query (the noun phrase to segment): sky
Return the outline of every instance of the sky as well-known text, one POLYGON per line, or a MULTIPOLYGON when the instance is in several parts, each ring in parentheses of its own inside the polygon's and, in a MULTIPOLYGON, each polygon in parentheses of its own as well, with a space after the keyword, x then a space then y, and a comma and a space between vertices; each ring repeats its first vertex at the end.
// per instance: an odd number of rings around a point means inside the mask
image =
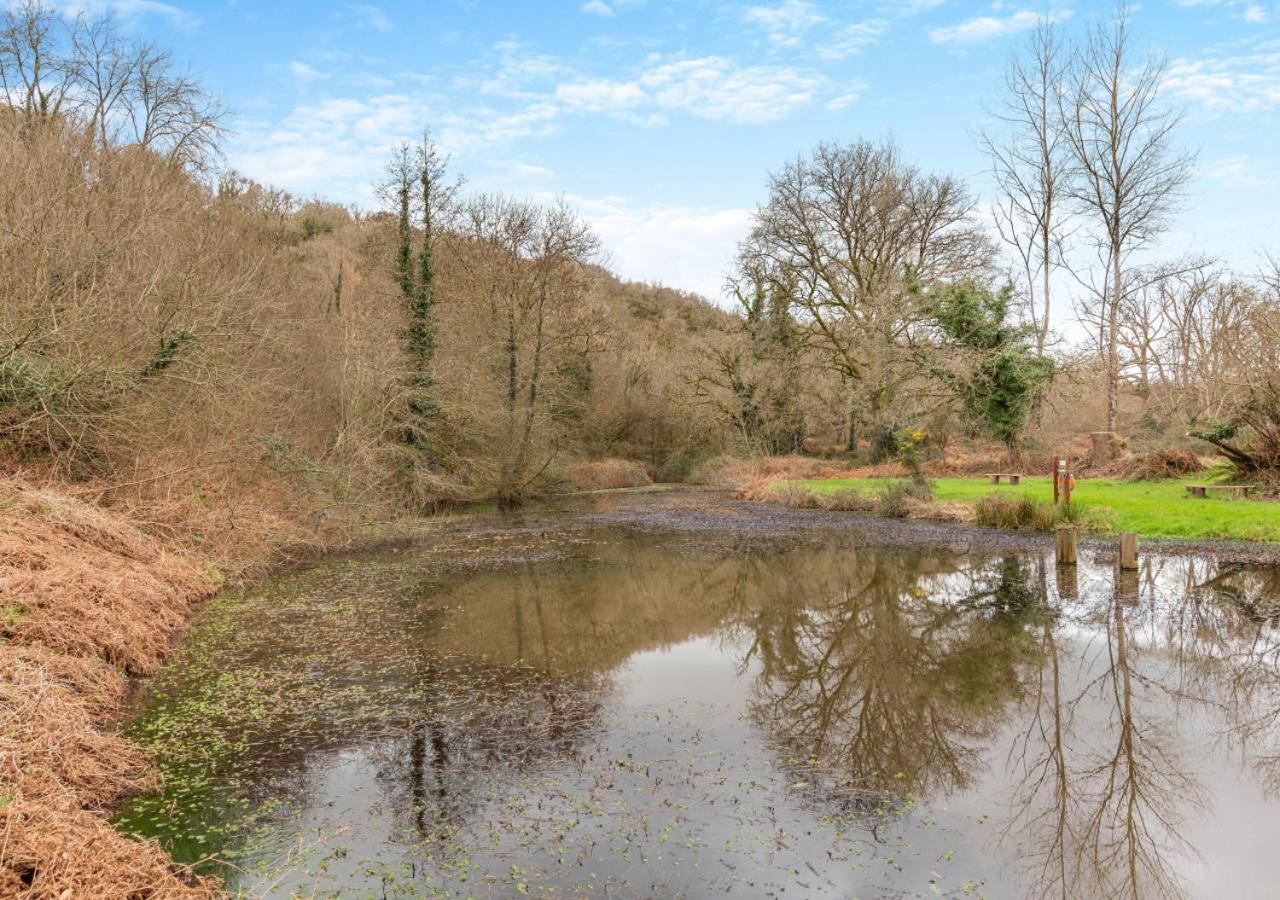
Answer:
MULTIPOLYGON (((562 2, 485 2, 478 0, 259 3, 242 0, 97 0, 113 8, 131 30, 171 46, 232 110, 226 161, 244 175, 302 195, 369 207, 391 147, 429 126, 471 189, 500 191, 544 201, 563 196, 595 224, 613 268, 624 276, 720 297, 725 272, 765 192, 767 174, 823 140, 893 137, 916 166, 965 178, 984 205, 994 196, 976 138, 994 107, 1007 58, 1040 16, 1049 15, 1075 34, 1112 10, 1112 3, 1077 0, 969 2, 965 0, 785 0, 734 4, 715 0, 566 0, 562 2)), ((1132 17, 1138 40, 1169 58, 1168 99, 1188 110, 1178 138, 1199 153, 1196 176, 1159 253, 1207 252, 1247 272, 1258 268, 1266 250, 1280 251, 1280 0, 1143 0, 1132 17)))

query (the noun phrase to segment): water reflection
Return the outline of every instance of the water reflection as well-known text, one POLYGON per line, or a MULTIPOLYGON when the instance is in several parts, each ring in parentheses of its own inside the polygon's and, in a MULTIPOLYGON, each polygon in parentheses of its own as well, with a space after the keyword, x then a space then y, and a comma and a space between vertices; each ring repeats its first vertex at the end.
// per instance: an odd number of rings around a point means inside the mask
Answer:
MULTIPOLYGON (((774 552, 742 552, 727 540, 638 538, 602 532, 558 548, 560 558, 470 572, 428 571, 421 557, 380 557, 319 568, 216 603, 152 691, 133 731, 156 745, 171 776, 166 793, 137 800, 122 821, 194 857, 214 851, 273 873, 240 881, 259 890, 450 889, 479 877, 489 892, 654 894, 756 893, 797 883, 806 896, 980 890, 987 896, 1140 897, 1202 895, 1223 867, 1211 834, 1215 820, 1276 822, 1273 800, 1280 785, 1280 573, 1198 560, 1152 557, 1130 576, 1086 564, 1062 570, 1039 556, 982 557, 852 547, 838 542, 774 552), (286 855, 304 837, 340 834, 340 840, 286 855), (1243 759, 1256 783, 1228 791, 1243 759)), ((1231 878, 1246 890, 1269 884, 1265 863, 1234 861, 1231 878)))
POLYGON ((1018 772, 1007 834, 1022 834, 1027 850, 1023 858, 1029 872, 1028 895, 1047 897, 1149 897, 1182 895, 1182 884, 1174 865, 1194 853, 1182 830, 1186 819, 1202 801, 1203 790, 1189 770, 1173 714, 1176 709, 1169 690, 1171 668, 1162 664, 1160 645, 1142 644, 1129 608, 1131 594, 1119 579, 1110 602, 1086 616, 1081 624, 1095 626, 1075 636, 1071 650, 1061 646, 1053 628, 1044 627, 1041 637, 1047 663, 1035 673, 1036 689, 1028 726, 1017 738, 1011 758, 1018 772))
POLYGON ((750 633, 751 646, 743 662, 758 658, 761 668, 753 686, 750 715, 766 729, 786 760, 803 760, 806 775, 819 777, 853 796, 872 794, 909 794, 924 798, 968 787, 981 767, 981 757, 1008 705, 1022 693, 1018 668, 1038 652, 1029 624, 1045 615, 1024 560, 1004 559, 993 565, 962 565, 954 560, 830 552, 773 566, 754 583, 748 614, 737 623, 750 633))

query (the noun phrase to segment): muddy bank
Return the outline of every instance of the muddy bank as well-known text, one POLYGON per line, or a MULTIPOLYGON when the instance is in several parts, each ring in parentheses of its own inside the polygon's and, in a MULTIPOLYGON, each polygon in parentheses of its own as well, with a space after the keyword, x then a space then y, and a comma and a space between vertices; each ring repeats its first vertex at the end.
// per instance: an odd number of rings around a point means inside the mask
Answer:
POLYGON ((0 483, 0 777, 0 896, 56 898, 97 896, 169 898, 210 896, 214 887, 173 862, 158 846, 129 840, 112 828, 106 816, 114 802, 149 785, 147 762, 139 750, 113 731, 124 699, 128 675, 154 672, 196 603, 216 589, 216 579, 193 560, 173 553, 120 518, 52 491, 36 490, 5 478, 0 483))
MULTIPOLYGON (((739 499, 726 490, 678 489, 605 492, 549 500, 516 514, 486 514, 464 517, 447 524, 430 538, 446 548, 460 536, 535 535, 610 526, 650 534, 669 534, 696 542, 698 534, 723 533, 734 535, 741 548, 789 546, 828 532, 840 532, 867 546, 938 548, 958 552, 998 553, 1043 550, 1054 546, 1053 534, 1025 531, 1005 531, 968 524, 920 519, 899 519, 852 511, 798 509, 771 502, 739 499)), ((1267 543, 1141 538, 1142 551, 1167 555, 1192 554, 1224 562, 1280 564, 1280 545, 1267 543)), ((1081 537, 1080 548, 1093 561, 1110 562, 1116 557, 1118 537, 1081 537)), ((507 553, 513 561, 519 561, 520 553, 507 553)))

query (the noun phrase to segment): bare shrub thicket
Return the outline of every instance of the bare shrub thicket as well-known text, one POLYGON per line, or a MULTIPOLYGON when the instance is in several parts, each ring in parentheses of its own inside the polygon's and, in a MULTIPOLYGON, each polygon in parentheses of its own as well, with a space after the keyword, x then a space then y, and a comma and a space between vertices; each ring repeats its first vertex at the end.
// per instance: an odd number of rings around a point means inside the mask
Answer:
POLYGON ((438 457, 417 482, 421 495, 406 504, 398 428, 406 390, 421 387, 404 350, 405 306, 395 279, 396 220, 297 199, 230 175, 211 185, 164 155, 131 145, 101 147, 85 129, 59 117, 32 118, 0 112, 0 198, 7 226, 0 240, 0 438, 6 463, 73 481, 112 502, 137 504, 142 519, 175 529, 227 559, 266 546, 315 540, 327 526, 442 500, 529 493, 554 482, 555 469, 586 456, 621 455, 640 459, 659 477, 721 449, 717 423, 699 420, 685 372, 699 329, 726 316, 699 299, 658 288, 623 284, 591 263, 595 239, 570 212, 488 197, 472 201, 457 230, 440 237, 435 381, 441 420, 431 425, 438 457))
MULTIPOLYGON (((235 496, 274 497, 279 517, 289 518, 287 488, 324 483, 330 502, 367 488, 342 477, 361 469, 372 452, 383 387, 396 363, 378 351, 395 329, 381 309, 382 276, 367 259, 360 231, 348 229, 303 243, 293 200, 256 185, 231 178, 211 189, 163 157, 135 147, 96 149, 84 132, 56 119, 21 125, 10 119, 0 131, 0 200, 12 214, 0 239, 0 262, 7 274, 0 306, 0 433, 8 459, 94 483, 116 497, 157 496, 178 504, 213 505, 231 517, 235 496), (282 485, 278 495, 259 490, 264 479, 282 485)), ((274 529, 281 523, 273 518, 258 525, 274 529)))

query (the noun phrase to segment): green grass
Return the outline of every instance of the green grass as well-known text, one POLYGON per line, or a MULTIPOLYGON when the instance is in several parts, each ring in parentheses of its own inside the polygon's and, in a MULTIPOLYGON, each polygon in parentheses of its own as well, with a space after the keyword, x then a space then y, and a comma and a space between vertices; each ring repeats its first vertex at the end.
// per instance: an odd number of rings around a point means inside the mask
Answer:
MULTIPOLYGON (((1106 479, 1080 479, 1072 496, 1073 504, 1080 508, 1086 523, 1093 529, 1106 532, 1132 531, 1144 536, 1195 539, 1233 539, 1257 541, 1280 541, 1280 503, 1260 500, 1194 499, 1187 496, 1185 484, 1209 481, 1204 475, 1178 481, 1130 483, 1106 479)), ((984 478, 940 478, 933 480, 936 502, 971 502, 995 492, 1026 496, 1052 502, 1052 481, 1047 477, 1024 478, 1019 486, 993 486, 984 478)), ((831 479, 780 482, 779 487, 799 488, 819 495, 872 491, 884 483, 884 479, 831 479)))

